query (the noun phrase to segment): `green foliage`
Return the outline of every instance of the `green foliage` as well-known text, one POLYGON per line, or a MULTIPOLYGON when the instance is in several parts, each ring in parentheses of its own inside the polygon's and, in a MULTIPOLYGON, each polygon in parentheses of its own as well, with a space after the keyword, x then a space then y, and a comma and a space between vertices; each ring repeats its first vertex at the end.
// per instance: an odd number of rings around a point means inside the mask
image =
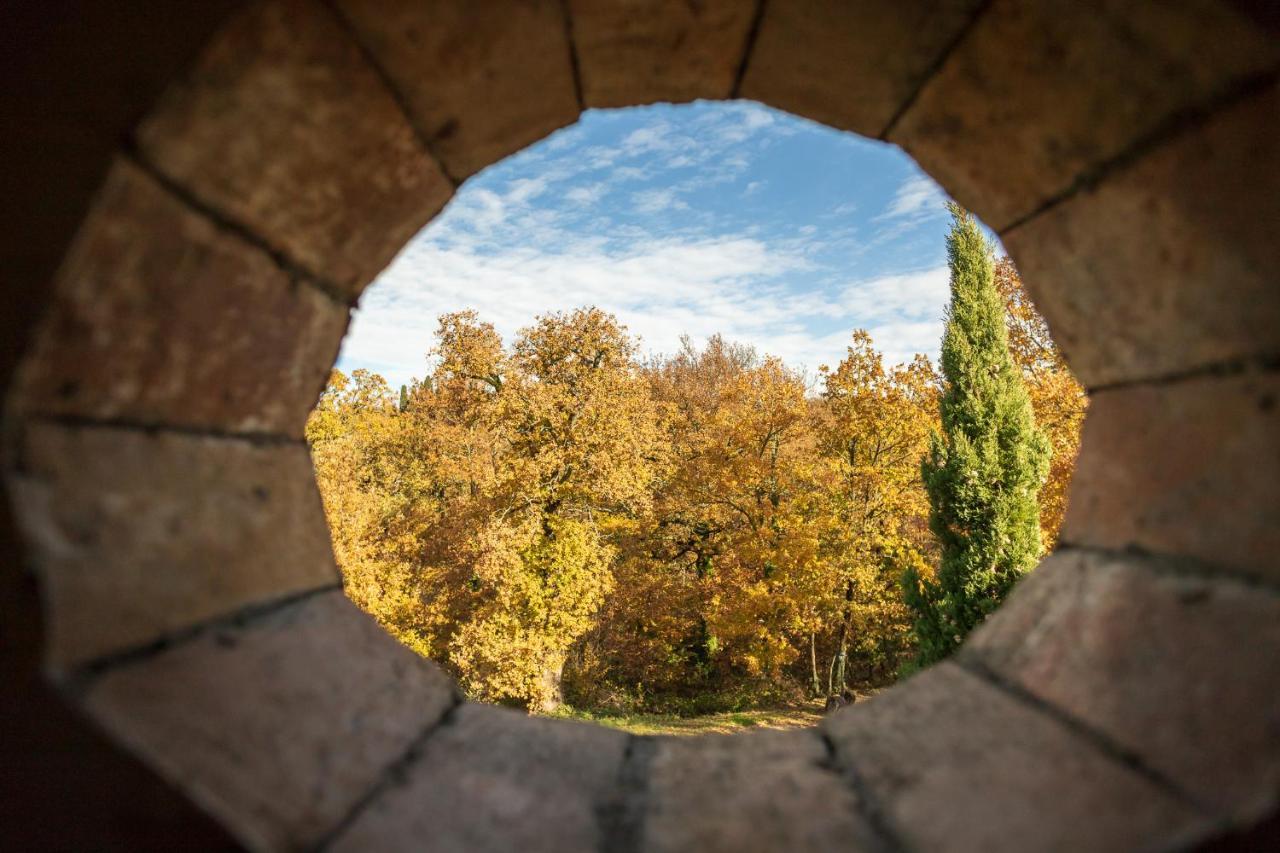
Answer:
POLYGON ((1034 566, 1042 550, 1038 493, 1047 476, 1050 451, 1046 438, 1036 427, 1029 396, 1009 351, 1004 304, 994 285, 991 251, 974 218, 953 204, 953 225, 947 240, 951 293, 941 358, 944 387, 940 402, 941 434, 934 433, 920 468, 930 503, 929 525, 942 550, 936 579, 911 566, 903 575, 903 598, 916 614, 914 630, 919 644, 920 663, 926 664, 948 656, 970 631, 998 606, 1018 578, 1034 566))

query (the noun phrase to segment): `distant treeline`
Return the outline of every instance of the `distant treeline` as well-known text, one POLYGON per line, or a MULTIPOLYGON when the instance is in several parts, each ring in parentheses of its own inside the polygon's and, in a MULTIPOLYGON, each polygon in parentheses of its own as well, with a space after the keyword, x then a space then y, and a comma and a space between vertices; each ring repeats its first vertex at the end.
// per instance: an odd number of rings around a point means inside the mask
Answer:
MULTIPOLYGON (((586 308, 539 318, 508 346, 472 311, 441 316, 428 377, 396 392, 371 372, 335 373, 306 429, 349 596, 410 647, 446 666, 473 697, 546 710, 565 700, 577 706, 697 711, 733 708, 890 679, 917 657, 915 616, 904 602, 902 576, 930 580, 940 563, 920 468, 938 421, 943 380, 923 355, 906 365, 887 368, 866 332, 853 331, 845 358, 810 381, 778 360, 717 337, 656 360, 639 360, 634 341, 610 314, 586 308)), ((1054 452, 1048 480, 1040 493, 1040 523, 1046 547, 1056 539, 1086 399, 1027 299, 1010 261, 997 262, 995 281, 1004 302, 1009 349, 1054 452)))

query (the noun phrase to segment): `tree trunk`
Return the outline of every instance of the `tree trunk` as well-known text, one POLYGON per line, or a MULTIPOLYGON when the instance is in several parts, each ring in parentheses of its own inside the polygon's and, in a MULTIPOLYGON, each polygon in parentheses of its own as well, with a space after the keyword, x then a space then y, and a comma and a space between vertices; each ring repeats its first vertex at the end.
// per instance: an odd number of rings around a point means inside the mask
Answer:
POLYGON ((539 713, 548 713, 556 711, 563 705, 563 692, 562 685, 565 660, 563 656, 557 656, 547 662, 539 679, 540 694, 535 701, 532 710, 539 713))
POLYGON ((811 692, 815 697, 821 695, 821 687, 817 665, 816 643, 815 634, 812 630, 810 636, 811 677, 811 692))
POLYGON ((844 692, 846 685, 847 645, 851 631, 852 611, 852 605, 854 590, 853 580, 849 580, 846 584, 845 595, 845 607, 842 616, 834 668, 835 672, 833 693, 844 692))
POLYGON ((847 654, 846 647, 846 640, 842 629, 840 643, 835 656, 833 686, 832 691, 833 695, 842 692, 845 688, 847 654))

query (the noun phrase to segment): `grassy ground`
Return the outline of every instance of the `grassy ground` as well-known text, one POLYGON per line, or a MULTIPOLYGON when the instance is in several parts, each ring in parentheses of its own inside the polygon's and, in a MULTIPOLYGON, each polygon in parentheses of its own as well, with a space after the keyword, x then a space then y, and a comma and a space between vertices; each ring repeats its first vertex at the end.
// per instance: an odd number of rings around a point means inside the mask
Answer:
POLYGON ((816 702, 807 705, 776 709, 721 713, 694 717, 653 714, 595 714, 585 711, 566 709, 557 714, 558 717, 587 721, 637 734, 652 735, 690 735, 739 732, 762 729, 789 729, 813 726, 821 719, 822 703, 816 702))

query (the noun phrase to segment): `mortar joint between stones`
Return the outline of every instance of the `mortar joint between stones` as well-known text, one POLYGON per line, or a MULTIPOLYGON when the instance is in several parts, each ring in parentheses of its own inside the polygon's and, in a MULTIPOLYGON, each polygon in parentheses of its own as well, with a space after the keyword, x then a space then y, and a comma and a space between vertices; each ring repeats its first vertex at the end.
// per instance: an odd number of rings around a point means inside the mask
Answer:
POLYGON ((384 768, 370 787, 354 801, 349 809, 332 827, 303 849, 312 853, 321 853, 329 848, 357 821, 362 814, 390 789, 405 784, 409 772, 422 756, 430 740, 439 732, 455 724, 459 710, 467 703, 457 688, 452 687, 450 705, 436 718, 428 722, 409 743, 402 753, 384 768))
POLYGON ((736 69, 734 78, 729 95, 730 100, 741 97, 741 88, 756 46, 765 13, 768 0, 756 0, 750 23, 746 35, 741 59, 736 69))
POLYGON ((994 670, 975 653, 962 652, 953 659, 960 670, 1011 698, 1027 709, 1080 737, 1096 752, 1112 763, 1117 764, 1140 777, 1166 795, 1205 818, 1215 818, 1214 810, 1169 776, 1151 765, 1139 754, 1096 727, 994 670))
POLYGON ((600 853, 640 853, 644 848, 644 828, 652 761, 660 743, 659 738, 628 733, 626 744, 612 795, 597 805, 596 816, 600 831, 600 853))
POLYGON ((892 115, 877 138, 887 142, 891 134, 903 118, 916 103, 927 86, 941 71, 992 5, 993 0, 983 0, 970 11, 969 16, 926 69, 907 97, 892 115))
POLYGON ((560 0, 569 63, 574 94, 579 112, 584 112, 586 108, 580 61, 576 40, 570 0, 560 0))
POLYGON ((840 778, 853 792, 859 815, 866 823, 875 838, 887 853, 908 853, 910 848, 893 826, 880 801, 851 757, 843 755, 835 741, 827 730, 825 721, 814 730, 825 751, 825 756, 818 766, 828 770, 840 778))
POLYGON ((111 672, 147 661, 219 631, 250 629, 261 620, 300 604, 314 597, 343 590, 343 581, 339 580, 264 601, 255 602, 226 613, 163 634, 149 641, 103 655, 73 667, 63 674, 54 674, 52 681, 63 694, 73 699, 82 699, 100 678, 111 672))
POLYGON ((1052 209, 1083 193, 1093 190, 1115 174, 1123 172, 1153 152, 1186 136, 1207 124, 1222 112, 1261 95, 1280 81, 1280 64, 1263 71, 1236 77, 1228 81, 1203 100, 1173 112, 1149 131, 1136 137, 1118 153, 1084 170, 1061 190, 1051 195, 1029 211, 994 230, 1002 239, 1052 209))
POLYGON ((326 8, 346 37, 356 48, 365 63, 390 97, 424 153, 430 158, 455 191, 463 182, 452 173, 435 147, 430 137, 414 117, 407 97, 369 45, 360 35, 352 22, 333 0, 317 0, 326 8))
POLYGON ((1280 596, 1280 584, 1265 575, 1243 572, 1233 567, 1212 563, 1198 558, 1175 554, 1152 552, 1135 545, 1119 548, 1114 548, 1078 543, 1068 540, 1060 540, 1055 549, 1054 554, 1082 553, 1094 555, 1119 562, 1132 569, 1135 565, 1152 574, 1167 577, 1194 580, 1214 586, 1229 586, 1271 596, 1280 596))
POLYGON ((275 246, 247 225, 200 196, 194 191, 169 175, 147 156, 134 136, 125 139, 121 152, 122 156, 132 163, 174 199, 218 228, 266 254, 279 269, 292 279, 300 280, 337 304, 348 309, 354 307, 355 299, 333 282, 308 269, 282 249, 275 246))

